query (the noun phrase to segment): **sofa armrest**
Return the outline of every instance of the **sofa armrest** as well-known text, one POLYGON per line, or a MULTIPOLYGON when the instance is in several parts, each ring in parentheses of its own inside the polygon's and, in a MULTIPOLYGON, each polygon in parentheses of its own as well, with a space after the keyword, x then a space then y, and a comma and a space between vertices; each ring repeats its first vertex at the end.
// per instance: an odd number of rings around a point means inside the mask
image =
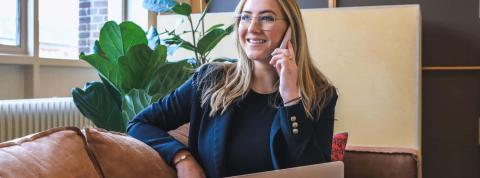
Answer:
POLYGON ((393 178, 421 178, 421 162, 419 158, 417 150, 407 148, 385 147, 350 146, 348 146, 344 157, 345 169, 345 178, 382 178, 386 177, 393 178))

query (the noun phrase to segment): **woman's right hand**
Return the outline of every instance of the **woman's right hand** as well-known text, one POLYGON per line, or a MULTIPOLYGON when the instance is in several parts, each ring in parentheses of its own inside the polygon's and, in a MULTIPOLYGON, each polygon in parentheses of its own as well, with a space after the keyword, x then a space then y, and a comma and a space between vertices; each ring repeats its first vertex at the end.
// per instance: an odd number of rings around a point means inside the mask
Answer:
MULTIPOLYGON (((180 178, 206 178, 205 174, 203 170, 194 157, 190 155, 188 158, 182 161, 181 161, 177 164, 176 165, 177 173, 177 177, 180 178)), ((178 153, 177 154, 175 157, 180 156, 186 154, 191 154, 186 151, 182 151, 178 153)))

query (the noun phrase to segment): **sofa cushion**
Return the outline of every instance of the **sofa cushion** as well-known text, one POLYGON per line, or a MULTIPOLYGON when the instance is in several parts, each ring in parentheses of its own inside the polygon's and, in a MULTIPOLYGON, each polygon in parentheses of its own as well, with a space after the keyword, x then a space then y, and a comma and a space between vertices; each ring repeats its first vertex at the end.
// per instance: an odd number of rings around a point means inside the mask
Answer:
POLYGON ((356 146, 348 146, 344 157, 345 171, 345 178, 384 178, 386 177, 391 178, 417 178, 421 177, 421 169, 417 151, 412 149, 406 148, 376 147, 356 146))
POLYGON ((94 162, 93 156, 88 153, 85 139, 79 129, 74 127, 64 127, 62 128, 56 128, 45 131, 10 141, 0 143, 0 177, 66 177, 101 177, 101 174, 94 162))
POLYGON ((149 146, 140 141, 120 133, 108 132, 102 129, 89 128, 85 129, 85 133, 89 147, 97 160, 105 177, 121 177, 125 178, 134 177, 161 177, 163 178, 176 177, 176 173, 172 168, 168 166, 158 153, 149 146))

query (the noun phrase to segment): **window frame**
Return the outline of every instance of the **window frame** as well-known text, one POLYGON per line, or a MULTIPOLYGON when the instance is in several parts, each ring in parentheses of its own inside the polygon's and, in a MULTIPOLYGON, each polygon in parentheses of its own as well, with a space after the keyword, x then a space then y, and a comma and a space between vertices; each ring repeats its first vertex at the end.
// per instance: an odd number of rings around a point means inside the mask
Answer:
POLYGON ((19 43, 19 45, 18 46, 6 45, 0 44, 0 51, 1 53, 10 54, 27 54, 27 43, 28 37, 27 32, 28 28, 27 25, 28 5, 27 0, 17 0, 17 15, 18 13, 17 22, 17 28, 19 29, 19 33, 17 35, 17 39, 19 43))
MULTIPOLYGON (((20 17, 19 16, 20 35, 19 33, 20 43, 18 46, 4 45, 0 44, 0 64, 11 64, 30 65, 59 66, 74 67, 72 66, 85 67, 89 66, 86 62, 77 59, 51 58, 39 57, 39 21, 38 17, 39 11, 39 0, 16 0, 19 4, 18 8, 20 17)), ((128 20, 128 4, 130 0, 120 0, 122 6, 121 15, 122 21, 128 20)))

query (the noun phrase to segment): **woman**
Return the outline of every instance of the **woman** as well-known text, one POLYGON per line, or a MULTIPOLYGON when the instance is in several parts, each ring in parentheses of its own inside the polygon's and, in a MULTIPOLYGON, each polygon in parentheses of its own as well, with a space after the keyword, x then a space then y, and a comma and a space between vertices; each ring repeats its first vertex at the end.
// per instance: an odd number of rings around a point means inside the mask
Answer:
POLYGON ((305 31, 299 8, 295 0, 241 0, 236 9, 236 41, 240 59, 236 64, 210 64, 202 66, 189 80, 176 90, 150 106, 135 117, 128 126, 128 134, 152 146, 171 166, 176 168, 179 177, 222 177, 325 162, 330 161, 331 141, 333 130, 334 110, 337 98, 335 89, 319 70, 315 68, 309 53, 305 31), (168 135, 167 131, 175 129, 188 122, 190 123, 188 147, 168 135), (286 49, 278 48, 289 25, 292 28, 291 39, 286 49))

